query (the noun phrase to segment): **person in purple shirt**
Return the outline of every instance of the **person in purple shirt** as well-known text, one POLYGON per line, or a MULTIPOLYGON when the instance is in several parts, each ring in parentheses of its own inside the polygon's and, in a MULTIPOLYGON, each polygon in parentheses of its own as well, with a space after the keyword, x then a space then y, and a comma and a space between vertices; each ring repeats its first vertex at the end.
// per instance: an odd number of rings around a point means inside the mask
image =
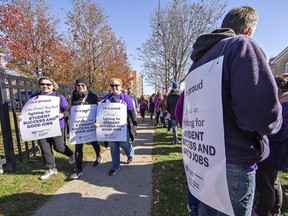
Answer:
MULTIPOLYGON (((258 20, 258 15, 256 10, 248 6, 243 6, 229 11, 222 23, 221 29, 217 29, 210 33, 199 36, 193 45, 193 50, 191 56, 193 63, 189 69, 189 73, 193 73, 195 69, 222 56, 224 56, 222 74, 222 88, 221 86, 225 145, 226 161, 226 173, 229 193, 231 202, 235 215, 250 216, 252 211, 255 189, 255 176, 257 163, 265 159, 269 154, 269 145, 267 135, 277 133, 281 126, 282 122, 282 110, 278 99, 277 88, 273 75, 267 62, 267 58, 263 51, 255 41, 250 38, 254 32, 256 28, 258 20)), ((201 202, 199 206, 199 215, 222 215, 222 213, 201 202)), ((176 107, 175 114, 177 121, 183 118, 179 115, 183 109, 183 105, 180 109, 176 107)), ((177 106, 183 104, 183 94, 179 98, 177 106)))
MULTIPOLYGON (((69 164, 75 163, 74 151, 71 150, 65 143, 64 135, 65 123, 65 119, 69 114, 69 105, 65 97, 61 95, 54 92, 59 88, 57 83, 53 79, 49 77, 41 77, 38 81, 38 86, 41 92, 34 94, 29 98, 40 96, 38 95, 43 95, 56 97, 60 97, 60 104, 59 115, 58 115, 60 123, 61 135, 56 137, 47 138, 38 140, 41 150, 42 157, 45 165, 49 170, 38 179, 45 180, 49 178, 50 176, 58 173, 56 166, 55 159, 52 148, 53 145, 54 150, 69 157, 69 164)), ((19 116, 19 121, 21 121, 21 116, 19 116)))
POLYGON ((117 141, 109 142, 111 156, 112 158, 112 167, 108 174, 112 176, 116 174, 116 173, 120 168, 120 147, 123 149, 127 156, 127 163, 129 164, 133 161, 134 151, 132 143, 134 141, 137 127, 137 120, 135 110, 132 99, 128 94, 122 93, 121 89, 123 84, 121 80, 117 78, 112 78, 110 84, 111 89, 111 93, 106 95, 104 98, 101 102, 120 103, 122 102, 127 104, 127 126, 128 128, 127 141, 117 141))

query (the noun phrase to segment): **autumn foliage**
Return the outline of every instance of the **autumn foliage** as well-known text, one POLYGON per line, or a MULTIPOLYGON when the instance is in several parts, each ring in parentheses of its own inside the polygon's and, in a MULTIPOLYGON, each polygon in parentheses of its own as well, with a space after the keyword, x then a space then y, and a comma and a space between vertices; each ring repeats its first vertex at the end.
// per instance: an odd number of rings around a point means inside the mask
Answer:
POLYGON ((87 78, 91 87, 102 90, 107 90, 111 77, 117 77, 123 80, 124 86, 129 86, 132 79, 133 79, 131 67, 129 65, 124 42, 116 38, 111 28, 107 23, 105 14, 99 6, 90 0, 76 0, 72 1, 73 9, 67 12, 66 23, 68 27, 68 31, 63 34, 57 33, 58 19, 49 14, 49 8, 45 0, 33 0, 29 1, 19 0, 9 0, 4 4, 0 4, 0 49, 3 52, 8 63, 8 68, 15 69, 25 76, 38 78, 40 68, 43 75, 52 77, 59 82, 69 84, 73 84, 75 80, 81 76, 87 78))

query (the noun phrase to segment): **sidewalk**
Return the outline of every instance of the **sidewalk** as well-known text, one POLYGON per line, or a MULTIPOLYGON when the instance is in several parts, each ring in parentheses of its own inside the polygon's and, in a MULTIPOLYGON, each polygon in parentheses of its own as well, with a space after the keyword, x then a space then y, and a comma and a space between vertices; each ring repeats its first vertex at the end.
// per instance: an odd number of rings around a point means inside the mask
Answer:
POLYGON ((93 167, 93 162, 89 163, 84 169, 84 175, 77 180, 73 180, 68 182, 57 191, 47 203, 35 212, 34 216, 58 215, 83 216, 89 215, 106 216, 150 216, 152 205, 152 186, 153 181, 152 170, 152 152, 154 131, 154 127, 147 116, 144 123, 138 118, 137 138, 134 144, 135 154, 134 160, 130 165, 126 164, 127 158, 121 149, 121 169, 113 176, 107 175, 111 167, 111 159, 109 147, 102 155, 103 159, 103 163, 97 167, 93 167))

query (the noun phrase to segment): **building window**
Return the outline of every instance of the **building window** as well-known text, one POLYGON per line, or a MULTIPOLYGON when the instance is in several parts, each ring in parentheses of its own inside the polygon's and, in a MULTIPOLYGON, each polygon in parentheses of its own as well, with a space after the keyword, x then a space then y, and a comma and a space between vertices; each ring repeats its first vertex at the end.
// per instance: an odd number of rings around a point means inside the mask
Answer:
POLYGON ((287 61, 285 68, 285 73, 288 73, 288 63, 287 61))

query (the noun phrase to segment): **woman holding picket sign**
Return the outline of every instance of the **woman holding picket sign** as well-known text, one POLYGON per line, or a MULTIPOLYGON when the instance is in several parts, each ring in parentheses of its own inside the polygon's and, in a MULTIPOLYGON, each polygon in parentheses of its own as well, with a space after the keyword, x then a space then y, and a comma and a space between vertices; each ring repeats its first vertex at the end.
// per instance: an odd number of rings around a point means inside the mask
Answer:
MULTIPOLYGON (((76 88, 73 92, 71 104, 72 106, 79 105, 89 105, 96 104, 98 103, 98 99, 97 95, 90 91, 87 87, 87 81, 83 78, 79 78, 78 80, 77 78, 75 85, 76 85, 75 89, 76 88)), ((73 174, 69 177, 72 179, 76 179, 83 175, 82 167, 83 155, 83 144, 76 144, 75 149, 76 166, 77 168, 76 173, 73 174)), ((96 158, 94 163, 93 166, 97 166, 102 162, 102 158, 100 154, 100 146, 97 141, 90 142, 93 147, 96 154, 96 158)))
MULTIPOLYGON (((58 116, 60 125, 61 132, 60 136, 38 139, 41 150, 42 157, 45 165, 48 169, 48 170, 44 175, 40 176, 40 180, 47 180, 50 176, 58 173, 56 166, 55 159, 52 148, 53 145, 54 150, 69 157, 69 164, 75 163, 74 152, 65 144, 64 137, 65 119, 69 114, 69 106, 67 101, 65 97, 55 92, 59 88, 57 83, 53 79, 49 77, 41 77, 38 81, 38 86, 41 92, 31 95, 30 99, 31 98, 35 98, 36 101, 41 95, 48 96, 59 97, 60 101, 59 112, 58 116)), ((18 115, 18 120, 22 122, 22 117, 18 115)))
MULTIPOLYGON (((134 140, 135 133, 137 128, 137 122, 136 115, 134 110, 135 108, 132 101, 131 97, 121 91, 122 87, 123 84, 121 80, 117 78, 112 78, 110 84, 111 89, 111 93, 110 93, 104 97, 104 99, 100 102, 109 103, 123 103, 127 105, 127 137, 126 141, 109 141, 110 151, 112 159, 112 167, 110 171, 109 170, 109 175, 114 176, 120 168, 120 147, 124 150, 127 156, 127 162, 128 164, 132 162, 133 161, 134 151, 132 144, 134 140)), ((101 127, 98 122, 95 127, 101 127)))

